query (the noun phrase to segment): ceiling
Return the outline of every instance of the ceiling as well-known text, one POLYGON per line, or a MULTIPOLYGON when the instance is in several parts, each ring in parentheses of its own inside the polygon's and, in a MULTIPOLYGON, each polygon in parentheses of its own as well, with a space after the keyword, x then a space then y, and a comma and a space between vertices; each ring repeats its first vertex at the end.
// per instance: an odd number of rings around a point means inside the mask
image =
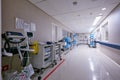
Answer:
POLYGON ((102 13, 102 17, 97 24, 99 24, 113 9, 114 8, 119 4, 120 0, 28 0, 38 7, 44 11, 48 14, 56 19, 69 28, 74 32, 77 33, 88 33, 97 26, 94 26, 92 25, 96 17, 99 16, 100 13, 102 13), (101 10, 102 8, 106 8, 106 10, 101 10), (73 4, 74 1, 74 4, 77 4, 75 5, 73 5, 73 4))

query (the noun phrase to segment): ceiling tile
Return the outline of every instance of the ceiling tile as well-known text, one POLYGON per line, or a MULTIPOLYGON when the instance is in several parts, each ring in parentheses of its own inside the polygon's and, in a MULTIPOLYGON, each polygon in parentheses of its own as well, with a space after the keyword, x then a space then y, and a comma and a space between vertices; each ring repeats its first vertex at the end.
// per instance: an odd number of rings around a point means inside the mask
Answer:
POLYGON ((103 15, 103 17, 99 22, 103 20, 111 11, 120 1, 120 0, 76 0, 74 1, 77 1, 77 5, 73 5, 73 2, 74 0, 47 0, 43 1, 39 0, 28 0, 30 1, 38 7, 44 11, 48 14, 52 16, 59 21, 68 27, 75 32, 83 33, 87 33, 89 32, 91 27, 93 27, 92 24, 95 18, 95 17, 99 15, 99 13, 102 13, 103 15), (108 9, 105 11, 100 10, 104 7, 105 7, 108 9))

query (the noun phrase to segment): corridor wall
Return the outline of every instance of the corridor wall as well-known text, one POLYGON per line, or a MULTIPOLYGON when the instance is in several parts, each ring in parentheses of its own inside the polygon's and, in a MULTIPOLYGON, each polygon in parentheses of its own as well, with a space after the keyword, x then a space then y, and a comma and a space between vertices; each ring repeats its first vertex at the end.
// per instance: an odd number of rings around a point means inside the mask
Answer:
POLYGON ((35 6, 27 0, 2 0, 2 32, 7 31, 5 30, 15 31, 19 31, 23 32, 24 31, 20 29, 16 29, 15 20, 16 17, 23 19, 26 23, 30 23, 32 22, 36 24, 36 30, 34 36, 35 34, 34 39, 34 40, 41 41, 51 41, 52 39, 52 23, 54 23, 58 25, 63 29, 66 29, 66 26, 65 26, 50 16, 43 11, 39 9, 39 8, 35 6))
MULTIPOLYGON (((59 25, 60 30, 61 29, 63 29, 67 30, 66 26, 61 23, 43 11, 31 3, 27 0, 2 0, 2 33, 6 31, 15 31, 22 32, 23 34, 24 30, 22 29, 16 29, 16 25, 15 21, 16 17, 17 17, 24 20, 26 23, 30 23, 32 22, 36 24, 36 31, 34 33, 34 38, 31 39, 33 40, 42 42, 51 41, 52 41, 52 23, 59 25)), ((19 57, 20 56, 16 55, 12 57, 15 59, 11 62, 13 63, 11 64, 13 69, 18 70, 20 69, 19 57)), ((2 57, 3 61, 2 59, 2 65, 9 65, 10 67, 9 63, 11 59, 11 58, 2 57)), ((59 31, 59 35, 62 35, 61 31, 60 33, 59 31)), ((70 31, 69 29, 68 31, 70 31)))
MULTIPOLYGON (((120 3, 109 15, 96 29, 94 32, 95 33, 97 34, 95 34, 97 39, 95 40, 109 44, 112 44, 118 46, 116 47, 120 47, 120 21, 119 23, 120 19, 120 3), (105 29, 107 30, 103 30, 103 28, 105 29)), ((105 46, 105 45, 98 44, 99 45, 97 45, 99 49, 100 47, 101 52, 102 50, 104 54, 108 56, 112 59, 119 64, 120 64, 120 49, 118 48, 116 49, 109 46, 105 46)))

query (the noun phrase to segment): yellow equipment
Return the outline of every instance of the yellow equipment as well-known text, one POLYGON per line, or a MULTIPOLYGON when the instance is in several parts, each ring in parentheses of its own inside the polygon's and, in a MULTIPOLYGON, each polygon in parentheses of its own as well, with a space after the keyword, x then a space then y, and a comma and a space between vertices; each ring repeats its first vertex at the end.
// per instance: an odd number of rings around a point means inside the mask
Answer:
POLYGON ((32 51, 33 54, 38 54, 39 50, 39 46, 37 41, 35 41, 31 44, 33 45, 29 45, 31 46, 29 47, 35 51, 32 51))

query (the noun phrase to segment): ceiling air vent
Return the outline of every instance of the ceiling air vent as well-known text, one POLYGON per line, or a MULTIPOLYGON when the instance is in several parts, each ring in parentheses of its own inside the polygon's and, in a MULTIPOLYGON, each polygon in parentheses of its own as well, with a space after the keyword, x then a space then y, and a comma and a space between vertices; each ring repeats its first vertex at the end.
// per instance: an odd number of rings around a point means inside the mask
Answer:
POLYGON ((90 0, 93 2, 98 1, 96 0, 90 0))

